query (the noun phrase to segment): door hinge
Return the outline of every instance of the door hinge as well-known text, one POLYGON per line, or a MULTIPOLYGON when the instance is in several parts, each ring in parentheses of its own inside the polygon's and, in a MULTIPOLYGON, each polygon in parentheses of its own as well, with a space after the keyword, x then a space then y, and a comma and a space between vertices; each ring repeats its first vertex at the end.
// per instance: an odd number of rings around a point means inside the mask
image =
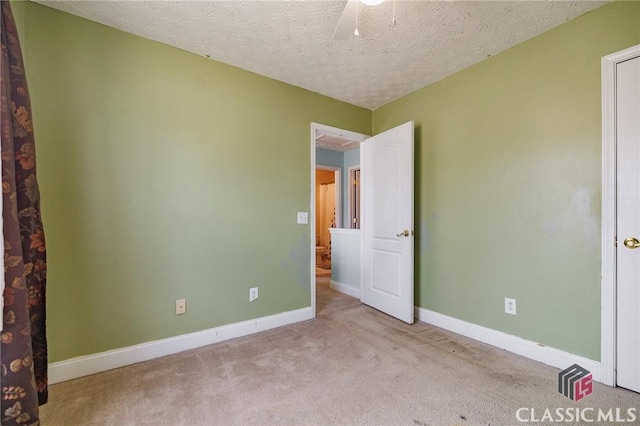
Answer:
POLYGON ((614 246, 617 247, 618 245, 617 240, 617 236, 615 236, 614 242, 614 246))

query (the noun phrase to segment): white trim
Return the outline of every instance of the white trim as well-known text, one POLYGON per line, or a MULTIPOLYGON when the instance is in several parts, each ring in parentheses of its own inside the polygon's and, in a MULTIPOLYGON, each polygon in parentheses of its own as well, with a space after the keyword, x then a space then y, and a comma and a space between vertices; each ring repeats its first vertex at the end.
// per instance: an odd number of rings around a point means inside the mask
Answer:
POLYGON ((342 129, 318 123, 313 122, 311 123, 312 129, 312 134, 313 138, 312 143, 315 149, 316 144, 315 141, 316 131, 327 133, 340 137, 344 139, 349 139, 353 141, 361 142, 370 137, 369 135, 362 134, 360 133, 342 129))
POLYGON ((362 142, 370 136, 329 126, 313 122, 310 122, 310 163, 311 185, 309 210, 310 242, 310 279, 311 301, 312 317, 315 318, 316 314, 316 278, 315 274, 316 266, 315 230, 316 219, 315 215, 316 197, 315 185, 316 181, 315 171, 316 167, 316 137, 317 131, 322 131, 340 135, 349 138, 353 140, 362 142))
POLYGON ((601 308, 601 360, 602 382, 614 387, 616 383, 615 369, 616 351, 616 248, 614 244, 616 236, 616 162, 615 117, 615 83, 616 67, 618 63, 640 56, 640 44, 628 49, 603 57, 601 62, 602 76, 602 227, 601 251, 602 255, 601 308))
POLYGON ((515 336, 428 310, 416 306, 416 316, 418 320, 491 345, 557 368, 563 369, 576 363, 590 371, 593 375, 593 380, 602 381, 601 363, 590 359, 515 336))
POLYGON ((348 228, 353 230, 353 217, 354 215, 353 208, 355 192, 353 188, 352 180, 353 178, 353 172, 356 170, 360 170, 360 165, 356 165, 348 167, 347 171, 348 205, 348 218, 347 216, 348 224, 348 228))
POLYGON ((311 143, 310 146, 310 169, 311 181, 309 209, 310 245, 310 288, 312 315, 314 319, 316 316, 316 233, 316 186, 316 125, 315 123, 311 123, 310 134, 311 143))
POLYGON ((339 281, 330 280, 330 288, 358 299, 360 299, 360 289, 354 287, 343 283, 337 282, 339 281))
POLYGON ((341 235, 345 235, 360 236, 360 229, 337 228, 336 228, 332 228, 329 230, 331 234, 341 235))
POLYGON ((301 309, 218 327, 210 329, 159 340, 62 361, 49 364, 49 384, 61 382, 92 374, 137 363, 216 343, 303 321, 314 318, 311 306, 301 309))

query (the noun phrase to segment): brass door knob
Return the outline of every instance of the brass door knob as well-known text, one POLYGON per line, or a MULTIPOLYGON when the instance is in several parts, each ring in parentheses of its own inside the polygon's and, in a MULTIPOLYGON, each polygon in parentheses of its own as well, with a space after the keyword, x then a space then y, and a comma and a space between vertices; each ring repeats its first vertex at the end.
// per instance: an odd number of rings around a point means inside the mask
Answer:
POLYGON ((639 247, 640 247, 640 242, 637 238, 631 237, 624 239, 624 246, 630 249, 635 249, 639 247))
POLYGON ((408 237, 410 235, 410 231, 408 230, 404 230, 404 231, 398 234, 397 233, 397 237, 408 237))

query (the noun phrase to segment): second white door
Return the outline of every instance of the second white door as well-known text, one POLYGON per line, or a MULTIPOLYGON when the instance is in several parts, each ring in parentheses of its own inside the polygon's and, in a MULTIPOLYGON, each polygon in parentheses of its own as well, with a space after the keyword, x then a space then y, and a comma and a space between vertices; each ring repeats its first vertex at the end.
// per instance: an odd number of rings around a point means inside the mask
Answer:
POLYGON ((617 159, 617 288, 617 385, 640 393, 640 57, 617 64, 616 77, 616 137, 617 159))

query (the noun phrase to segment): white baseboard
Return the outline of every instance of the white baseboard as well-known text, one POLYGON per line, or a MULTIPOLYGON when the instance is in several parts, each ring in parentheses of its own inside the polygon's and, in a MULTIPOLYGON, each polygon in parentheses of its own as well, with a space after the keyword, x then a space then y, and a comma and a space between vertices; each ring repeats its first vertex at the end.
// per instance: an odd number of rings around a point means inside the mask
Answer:
POLYGON ((358 299, 360 299, 360 289, 354 287, 337 281, 331 280, 330 283, 330 288, 348 295, 358 299))
POLYGON ((509 334, 471 323, 416 306, 415 313, 417 318, 421 321, 491 345, 557 368, 564 369, 576 363, 589 371, 593 374, 593 380, 602 382, 602 371, 600 362, 544 345, 509 334))
MULTIPOLYGON (((90 355, 70 359, 49 364, 49 385, 104 371, 129 365, 244 336, 313 318, 312 307, 300 309, 187 334, 90 355)), ((418 320, 509 351, 528 358, 562 369, 576 363, 590 371, 595 381, 602 382, 602 372, 600 362, 498 331, 422 308, 416 307, 415 313, 418 320)), ((360 298, 360 290, 332 280, 329 287, 353 297, 360 298)))
POLYGON ((313 318, 313 311, 311 307, 300 309, 205 330, 104 352, 70 359, 49 364, 49 385, 96 373, 137 363, 220 342, 244 336, 313 318))

